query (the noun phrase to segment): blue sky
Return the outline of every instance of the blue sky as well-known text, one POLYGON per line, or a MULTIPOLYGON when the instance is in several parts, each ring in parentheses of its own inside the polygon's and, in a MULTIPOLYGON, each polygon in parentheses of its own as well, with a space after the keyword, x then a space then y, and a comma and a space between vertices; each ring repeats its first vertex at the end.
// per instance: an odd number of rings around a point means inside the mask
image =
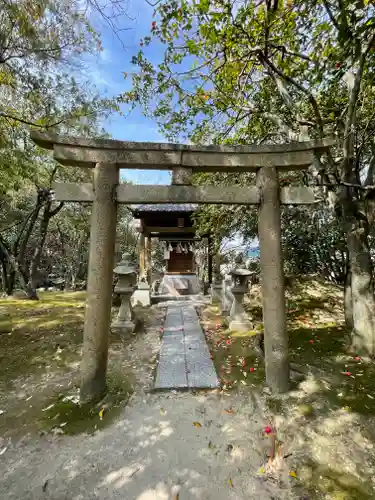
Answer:
MULTIPOLYGON (((127 12, 130 19, 123 18, 119 23, 129 29, 119 34, 121 40, 118 39, 111 28, 96 13, 94 20, 95 27, 100 31, 104 50, 100 55, 94 58, 90 58, 87 65, 87 77, 100 91, 105 96, 110 97, 118 95, 129 88, 129 83, 124 80, 123 73, 131 73, 135 67, 130 63, 132 56, 137 54, 140 48, 140 39, 150 34, 154 8, 144 0, 129 0, 127 12)), ((116 139, 120 140, 154 142, 166 142, 166 140, 158 130, 157 123, 143 116, 141 109, 136 109, 128 116, 114 115, 104 123, 105 129, 116 139)), ((166 171, 122 170, 122 177, 138 184, 170 184, 170 173, 166 171)), ((147 56, 153 63, 162 60, 164 47, 153 41, 150 46, 144 49, 147 56)), ((227 247, 238 247, 243 245, 242 239, 239 235, 235 240, 226 241, 227 247)), ((253 242, 257 246, 257 241, 253 242)))
MULTIPOLYGON (((134 71, 134 67, 130 62, 132 56, 137 54, 140 48, 140 39, 150 34, 154 8, 144 0, 129 0, 127 11, 129 18, 124 17, 118 20, 118 24, 127 27, 126 31, 118 32, 118 37, 99 15, 95 14, 93 20, 96 27, 101 33, 102 41, 104 49, 100 55, 89 59, 86 72, 88 77, 104 96, 110 97, 115 96, 129 88, 129 83, 124 80, 123 73, 134 71)), ((134 141, 166 142, 165 138, 158 131, 156 123, 142 115, 141 109, 136 109, 128 116, 113 115, 110 119, 105 121, 104 126, 114 139, 134 141)), ((164 171, 122 170, 122 176, 138 184, 170 184, 170 172, 164 171)), ((152 43, 147 49, 147 56, 153 61, 161 60, 163 53, 163 46, 152 43)), ((128 111, 124 107, 124 112, 128 111)))

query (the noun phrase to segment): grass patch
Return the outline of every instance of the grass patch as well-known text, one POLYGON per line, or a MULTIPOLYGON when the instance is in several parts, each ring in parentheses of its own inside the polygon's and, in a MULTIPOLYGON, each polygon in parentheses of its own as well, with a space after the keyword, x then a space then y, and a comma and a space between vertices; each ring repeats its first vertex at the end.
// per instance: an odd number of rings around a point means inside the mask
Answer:
POLYGON ((63 368, 78 359, 77 348, 81 345, 85 295, 81 292, 67 293, 59 293, 41 292, 39 301, 33 301, 10 299, 1 299, 0 304, 10 319, 11 327, 9 332, 0 334, 0 382, 7 384, 21 376, 30 374, 42 370, 47 372, 63 368))
POLYGON ((304 489, 309 495, 308 499, 315 500, 326 498, 333 500, 370 500, 374 498, 371 484, 366 481, 359 480, 356 476, 346 473, 342 473, 329 467, 321 465, 313 461, 309 461, 300 468, 301 477, 299 482, 303 482, 304 489))
MULTIPOLYGON (((107 405, 104 409, 103 415, 99 416, 100 407, 82 407, 75 402, 77 398, 66 399, 67 396, 78 396, 78 390, 73 389, 76 385, 82 344, 85 302, 85 292, 41 292, 39 301, 30 301, 23 299, 0 299, 1 320, 11 322, 11 328, 4 328, 6 332, 0 334, 0 394, 2 398, 1 408, 4 412, 0 421, 0 434, 7 436, 17 436, 43 429, 60 429, 63 433, 92 432, 109 424, 115 417, 131 392, 129 381, 129 375, 109 368, 108 381, 108 393, 103 403, 107 405)), ((119 336, 112 335, 110 342, 113 358, 118 360, 114 366, 120 365, 123 351, 123 339, 119 336)))
POLYGON ((265 374, 263 361, 256 354, 254 350, 254 337, 257 332, 230 332, 227 326, 227 321, 221 314, 218 308, 211 306, 202 310, 202 324, 210 350, 211 356, 222 385, 223 389, 229 389, 240 386, 245 386, 254 387, 263 383, 265 374))

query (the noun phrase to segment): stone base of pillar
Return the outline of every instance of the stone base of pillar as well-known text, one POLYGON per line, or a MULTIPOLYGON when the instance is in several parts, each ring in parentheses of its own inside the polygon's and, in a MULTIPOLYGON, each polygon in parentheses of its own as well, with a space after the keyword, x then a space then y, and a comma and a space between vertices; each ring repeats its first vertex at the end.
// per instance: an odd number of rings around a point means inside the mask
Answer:
POLYGON ((119 321, 115 321, 111 326, 111 331, 116 334, 127 337, 133 334, 135 329, 135 323, 131 321, 125 321, 123 322, 119 321))

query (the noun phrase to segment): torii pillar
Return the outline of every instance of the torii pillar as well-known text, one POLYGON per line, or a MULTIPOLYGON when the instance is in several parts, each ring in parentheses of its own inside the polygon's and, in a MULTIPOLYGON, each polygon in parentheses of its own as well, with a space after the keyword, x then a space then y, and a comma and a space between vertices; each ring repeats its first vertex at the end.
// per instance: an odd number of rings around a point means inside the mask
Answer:
POLYGON ((82 403, 91 402, 99 399, 106 393, 106 377, 108 354, 108 333, 111 316, 111 309, 113 282, 113 268, 115 249, 117 214, 117 204, 114 197, 114 193, 119 181, 119 170, 115 164, 98 163, 94 169, 94 179, 93 184, 95 195, 92 205, 87 290, 87 295, 84 330, 83 350, 81 364, 81 380, 80 399, 82 403))

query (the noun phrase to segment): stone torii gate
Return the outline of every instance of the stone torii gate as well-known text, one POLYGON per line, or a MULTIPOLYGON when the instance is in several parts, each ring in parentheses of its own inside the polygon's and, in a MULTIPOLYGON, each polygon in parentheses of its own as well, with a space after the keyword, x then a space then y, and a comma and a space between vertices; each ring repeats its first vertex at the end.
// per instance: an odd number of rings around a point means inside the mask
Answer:
POLYGON ((273 145, 251 146, 196 146, 176 144, 131 142, 101 139, 94 140, 32 132, 31 136, 35 143, 43 148, 53 150, 53 156, 60 164, 93 169, 93 184, 56 183, 53 187, 57 201, 92 202, 92 208, 87 295, 84 330, 83 353, 81 364, 81 402, 97 401, 105 392, 110 321, 117 210, 117 204, 165 203, 228 204, 257 205, 263 306, 266 381, 273 392, 286 392, 289 387, 288 338, 286 325, 283 265, 281 241, 280 205, 312 204, 316 201, 312 189, 305 187, 279 187, 278 170, 306 169, 313 163, 315 155, 324 153, 334 143, 330 140, 273 145), (181 184, 170 186, 124 185, 119 184, 119 172, 121 168, 133 169, 180 170, 181 184), (256 186, 239 187, 191 186, 186 180, 192 172, 256 172, 256 186))

